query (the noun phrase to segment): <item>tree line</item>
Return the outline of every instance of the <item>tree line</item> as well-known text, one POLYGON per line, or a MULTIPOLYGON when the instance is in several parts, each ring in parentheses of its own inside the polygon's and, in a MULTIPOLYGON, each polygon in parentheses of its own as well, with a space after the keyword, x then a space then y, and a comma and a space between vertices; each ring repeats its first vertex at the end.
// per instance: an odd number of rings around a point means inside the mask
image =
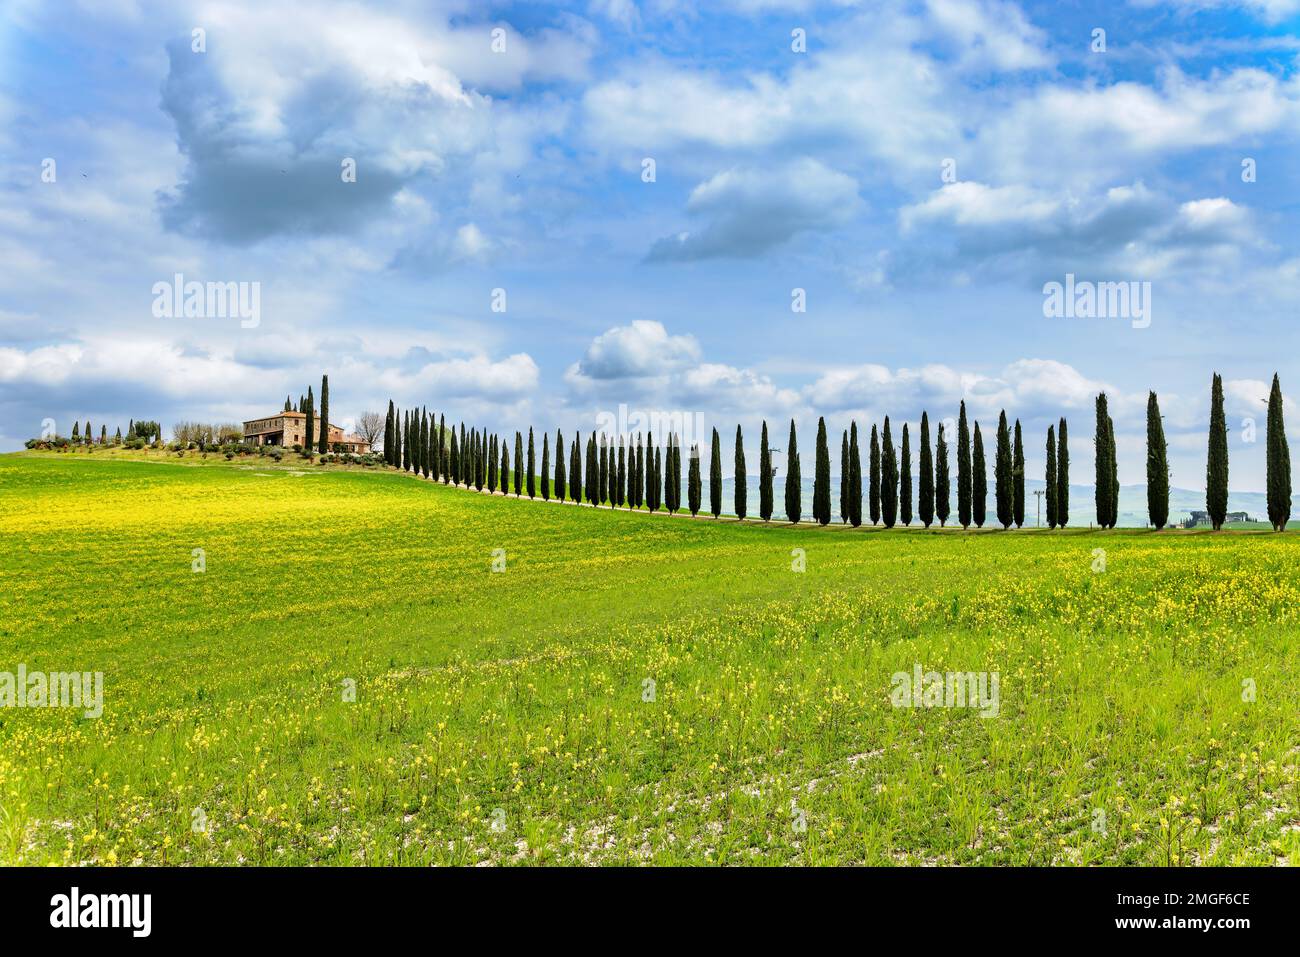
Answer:
MULTIPOLYGON (((670 431, 661 446, 650 434, 614 437, 576 433, 567 443, 562 430, 540 434, 540 451, 534 428, 515 433, 512 444, 486 430, 453 423, 426 408, 399 410, 390 399, 384 425, 383 459, 388 465, 448 484, 535 498, 677 513, 682 507, 682 440, 670 431)), ((951 515, 950 437, 940 421, 932 445, 929 412, 922 412, 916 449, 917 500, 913 502, 913 444, 908 423, 902 425, 897 445, 889 416, 870 429, 864 490, 860 434, 856 420, 841 432, 838 513, 841 521, 856 528, 869 519, 871 525, 947 525, 951 515)), ((987 454, 980 422, 969 420, 963 399, 956 422, 956 522, 963 528, 985 526, 989 501, 987 454)), ((994 516, 1002 528, 1022 527, 1025 520, 1025 458, 1021 421, 1012 421, 1001 411, 992 442, 994 516)), ((1275 374, 1268 404, 1266 457, 1269 519, 1275 530, 1285 530, 1291 511, 1290 465, 1279 380, 1275 374)), ((1119 488, 1115 429, 1105 392, 1095 397, 1095 522, 1104 529, 1116 526, 1119 488)), ((1207 479, 1207 512, 1216 531, 1227 517, 1228 451, 1221 376, 1212 377, 1207 479)), ((1044 509, 1048 528, 1066 528, 1070 509, 1070 452, 1067 420, 1063 417, 1047 428, 1044 509)), ((1159 530, 1169 523, 1168 452, 1156 393, 1151 392, 1147 409, 1147 489, 1149 523, 1159 530)), ((704 502, 699 444, 687 450, 686 511, 721 516, 723 500, 723 466, 719 433, 715 427, 711 436, 708 504, 704 502)), ((815 440, 812 517, 821 526, 832 520, 831 457, 825 418, 819 418, 815 440)), ((791 419, 785 449, 784 514, 791 524, 803 520, 802 471, 796 423, 791 419)), ((760 431, 758 516, 764 523, 773 519, 775 475, 767 421, 760 431)), ((745 440, 738 424, 734 438, 733 512, 741 521, 749 517, 745 440)), ((304 404, 310 415, 310 390, 304 404)))

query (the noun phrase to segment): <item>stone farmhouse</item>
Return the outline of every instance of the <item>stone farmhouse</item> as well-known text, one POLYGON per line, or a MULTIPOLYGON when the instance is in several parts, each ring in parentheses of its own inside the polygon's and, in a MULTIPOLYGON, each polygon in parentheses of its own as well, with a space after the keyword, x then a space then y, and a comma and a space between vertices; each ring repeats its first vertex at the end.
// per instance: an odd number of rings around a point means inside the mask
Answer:
MULTIPOLYGON (((243 425, 244 441, 256 445, 274 445, 288 447, 306 444, 306 414, 298 411, 283 411, 263 418, 245 421, 243 425)), ((341 427, 331 424, 328 427, 328 443, 331 451, 348 452, 360 454, 369 453, 371 445, 359 436, 344 433, 341 427)), ((314 415, 313 436, 310 443, 314 448, 318 445, 323 426, 318 415, 314 415)))

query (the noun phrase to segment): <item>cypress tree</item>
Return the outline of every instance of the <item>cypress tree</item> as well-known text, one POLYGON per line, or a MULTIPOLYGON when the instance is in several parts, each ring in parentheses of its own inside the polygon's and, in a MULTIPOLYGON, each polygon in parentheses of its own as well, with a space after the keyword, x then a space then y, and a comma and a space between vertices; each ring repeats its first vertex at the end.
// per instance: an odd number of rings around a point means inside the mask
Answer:
MULTIPOLYGON (((669 494, 667 481, 664 471, 665 462, 669 457, 666 445, 660 445, 657 441, 654 446, 654 466, 653 470, 654 476, 653 486, 654 492, 654 510, 657 511, 662 508, 666 508, 669 494)), ((671 441, 669 437, 665 437, 665 442, 671 441)))
POLYGON ((600 478, 596 439, 594 432, 588 439, 586 450, 585 472, 586 478, 584 491, 588 503, 594 505, 599 504, 599 484, 600 478))
POLYGON ((122 434, 120 426, 116 430, 114 443, 120 445, 122 442, 122 434))
POLYGON ((847 524, 848 519, 849 464, 849 454, 848 431, 843 429, 841 446, 839 496, 839 512, 842 524, 847 524))
MULTIPOLYGON (((521 498, 525 487, 524 474, 523 438, 521 432, 516 431, 514 447, 514 458, 515 470, 513 476, 513 483, 515 498, 521 498)), ((530 454, 527 464, 527 480, 526 485, 532 499, 535 489, 533 473, 535 464, 531 454, 533 450, 532 440, 533 434, 530 426, 529 435, 529 450, 530 454)))
POLYGON ((1069 515, 1069 466, 1068 431, 1066 419, 1062 417, 1059 421, 1059 427, 1057 433, 1056 480, 1056 524, 1063 529, 1067 526, 1069 515))
POLYGON ((497 487, 498 471, 497 448, 497 437, 494 435, 489 438, 488 445, 487 482, 489 494, 494 494, 497 487))
POLYGON ((795 424, 792 418, 787 449, 787 472, 785 486, 785 501, 787 517, 792 524, 797 523, 801 517, 801 478, 795 424))
POLYGON ((625 490, 627 486, 627 454, 626 441, 624 437, 620 437, 618 452, 618 466, 616 472, 616 504, 621 508, 625 503, 625 490))
POLYGON ((1095 503, 1097 523, 1103 529, 1108 527, 1110 514, 1111 474, 1108 458, 1110 449, 1109 438, 1109 419, 1106 393, 1100 392, 1095 402, 1095 413, 1096 417, 1094 441, 1095 449, 1095 503))
POLYGON ((935 513, 943 528, 950 513, 950 481, 948 447, 945 438, 944 428, 941 421, 938 428, 936 441, 935 488, 935 513))
POLYGON ((569 483, 570 499, 576 503, 580 503, 582 496, 582 468, 580 432, 577 432, 571 444, 569 463, 569 483))
POLYGON ((1119 483, 1117 471, 1117 453, 1113 419, 1108 416, 1108 463, 1110 468, 1111 492, 1109 499, 1109 527, 1114 528, 1117 523, 1117 517, 1119 490, 1119 483))
POLYGON ((459 485, 461 472, 461 459, 458 439, 454 426, 450 433, 449 466, 450 480, 452 485, 459 485))
POLYGON ((645 486, 646 480, 645 469, 645 448, 642 435, 638 432, 633 448, 635 463, 634 472, 630 485, 630 504, 635 509, 640 509, 645 502, 645 486))
POLYGON ((1167 524, 1169 511, 1169 472, 1166 441, 1156 393, 1152 390, 1148 395, 1147 414, 1147 481, 1148 515, 1151 525, 1159 531, 1167 524))
POLYGON ((565 501, 567 491, 566 480, 566 471, 564 457, 564 451, 565 447, 561 431, 557 429, 554 484, 554 492, 556 500, 562 503, 565 501))
POLYGON ((680 436, 673 435, 672 453, 672 479, 673 493, 672 510, 674 514, 681 506, 681 499, 680 495, 682 474, 681 449, 681 441, 680 436))
POLYGON ((860 527, 862 520, 862 484, 860 452, 856 422, 851 420, 849 444, 849 485, 848 496, 849 522, 855 528, 860 527))
POLYGON ((73 444, 80 444, 80 425, 79 421, 74 420, 74 423, 71 438, 73 444))
POLYGON ((702 494, 700 468, 700 452, 698 444, 693 444, 691 448, 688 475, 688 506, 691 516, 695 517, 700 511, 702 494))
POLYGON ((720 439, 717 429, 712 429, 712 438, 710 472, 710 509, 712 516, 716 519, 720 516, 722 505, 722 467, 721 462, 720 439))
POLYGON ((824 417, 820 417, 816 439, 813 514, 816 521, 823 526, 828 524, 831 518, 830 471, 829 455, 824 417))
POLYGON ((976 420, 974 424, 973 437, 972 464, 972 501, 973 521, 977 528, 982 528, 987 516, 987 468, 983 441, 979 424, 976 420))
MULTIPOLYGON (((394 436, 394 420, 395 410, 393 401, 390 399, 387 412, 385 424, 384 443, 384 459, 387 465, 392 465, 392 455, 394 436)), ((288 404, 289 399, 286 399, 286 411, 289 411, 288 404)))
POLYGON ((1267 499, 1269 519, 1275 531, 1284 531, 1289 520, 1291 511, 1291 467, 1283 417, 1283 399, 1278 374, 1274 373, 1268 405, 1266 446, 1267 499))
POLYGON ((1228 493, 1229 468, 1226 424, 1221 375, 1214 373, 1212 383, 1212 392, 1207 469, 1207 510, 1214 530, 1220 530, 1226 518, 1228 493))
POLYGON ((1044 497, 1047 522, 1050 530, 1057 527, 1057 472, 1055 428, 1049 424, 1046 442, 1045 493, 1044 497))
POLYGON ((1013 519, 1017 527, 1023 527, 1024 521, 1025 497, 1025 466, 1023 440, 1021 424, 1018 418, 1014 423, 1013 436, 1012 476, 1013 480, 1013 519))
POLYGON ((439 418, 438 441, 438 447, 441 461, 440 470, 442 483, 447 484, 450 479, 450 445, 447 438, 445 415, 439 418))
POLYGON ((881 474, 881 507, 883 524, 887 528, 892 528, 896 524, 898 499, 898 471, 896 454, 892 439, 889 417, 885 416, 882 435, 881 474))
POLYGON ((322 453, 329 451, 329 408, 328 375, 322 375, 322 389, 320 401, 320 438, 318 451, 322 453))
POLYGON ((599 439, 598 458, 597 505, 602 504, 609 500, 609 464, 608 445, 605 436, 602 432, 599 439))
POLYGON ((998 427, 995 466, 995 496, 998 521, 1006 528, 1010 526, 1014 519, 1013 506, 1013 461, 1010 434, 1004 409, 1000 414, 998 427))
POLYGON ((971 508, 972 491, 971 476, 971 456, 970 435, 964 400, 960 404, 958 425, 957 465, 958 501, 959 522, 963 529, 968 528, 972 519, 971 508))
MULTIPOLYGON (((549 448, 549 433, 543 433, 543 448, 542 452, 540 476, 541 495, 544 501, 550 501, 550 487, 549 464, 550 455, 549 448)), ((532 499, 532 488, 530 484, 529 493, 532 499)))
POLYGON ((880 448, 877 427, 873 423, 870 442, 869 483, 869 504, 871 521, 873 526, 879 523, 880 515, 880 471, 881 463, 880 448))
POLYGON ((919 516, 924 527, 929 528, 933 521, 935 513, 934 467, 930 443, 930 435, 928 413, 923 412, 920 429, 921 444, 918 463, 918 489, 919 499, 918 506, 919 516))
MULTIPOLYGON (((421 461, 423 477, 429 479, 432 469, 432 440, 434 429, 433 419, 426 413, 422 413, 421 451, 421 461)), ((504 487, 505 479, 503 475, 501 481, 504 487)))
POLYGON ((314 397, 310 385, 306 401, 305 418, 305 433, 302 445, 302 451, 310 458, 313 450, 314 442, 314 397))
POLYGON ((760 518, 765 522, 769 521, 773 513, 773 476, 768 436, 768 428, 764 419, 761 427, 760 452, 760 518))
POLYGON ((901 450, 900 491, 900 520, 904 526, 910 526, 913 517, 912 502, 912 482, 911 459, 908 424, 904 423, 902 434, 901 450))
POLYGON ((736 430, 734 453, 734 508, 738 521, 744 521, 747 513, 747 477, 746 464, 741 427, 738 423, 736 430))

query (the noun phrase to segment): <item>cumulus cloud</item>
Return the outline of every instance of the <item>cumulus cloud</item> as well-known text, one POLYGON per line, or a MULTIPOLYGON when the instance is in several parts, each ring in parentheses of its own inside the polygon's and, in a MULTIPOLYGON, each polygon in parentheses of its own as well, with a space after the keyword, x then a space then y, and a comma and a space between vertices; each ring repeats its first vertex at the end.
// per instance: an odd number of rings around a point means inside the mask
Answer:
POLYGON ((1224 268, 1243 248, 1262 246, 1250 211, 1222 196, 1178 202, 1137 182, 1085 197, 1015 185, 997 187, 975 182, 957 182, 941 187, 923 200, 899 210, 901 234, 916 242, 916 254, 899 258, 900 269, 950 268, 954 263, 964 271, 984 270, 997 275, 1027 278, 1032 282, 1066 273, 1148 279, 1183 269, 1224 268))
POLYGON ((205 11, 208 51, 193 53, 189 36, 168 44, 169 70, 163 85, 162 107, 174 122, 178 144, 187 164, 181 181, 158 197, 167 228, 237 244, 247 244, 273 235, 354 232, 388 209, 399 191, 416 181, 441 183, 443 199, 470 193, 475 180, 500 163, 524 163, 529 152, 514 141, 531 136, 530 124, 511 121, 509 105, 496 102, 489 91, 514 88, 527 79, 574 80, 581 78, 595 38, 590 24, 573 17, 563 29, 549 27, 527 36, 505 26, 505 52, 489 54, 492 24, 449 24, 446 12, 398 15, 329 0, 314 0, 290 12, 256 2, 229 4, 205 11), (344 181, 343 162, 355 161, 355 181, 344 181))
POLYGON ((671 336, 660 322, 636 319, 630 325, 613 328, 595 338, 580 361, 571 367, 567 375, 571 382, 586 380, 616 380, 663 376, 685 368, 698 361, 700 350, 693 336, 685 335, 671 336))
POLYGON ((850 221, 861 205, 854 179, 813 159, 803 158, 773 169, 735 168, 721 172, 692 190, 686 212, 707 221, 700 229, 657 240, 648 254, 649 261, 687 261, 725 257, 749 258, 761 255, 802 232, 832 229, 850 221))

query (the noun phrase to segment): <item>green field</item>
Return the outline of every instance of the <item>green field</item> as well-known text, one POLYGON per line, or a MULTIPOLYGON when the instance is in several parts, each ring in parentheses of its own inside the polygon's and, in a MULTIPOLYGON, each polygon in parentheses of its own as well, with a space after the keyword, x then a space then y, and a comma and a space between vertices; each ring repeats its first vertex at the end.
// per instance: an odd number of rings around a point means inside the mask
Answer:
POLYGON ((1202 864, 1300 864, 1300 536, 1256 533, 854 531, 665 517, 490 497, 387 472, 190 459, 25 454, 0 456, 0 671, 103 671, 104 712, 97 720, 70 709, 0 708, 0 863, 253 864, 1202 864), (890 676, 915 669, 998 673, 998 715, 960 707, 894 708, 890 676), (804 549, 807 571, 792 571, 792 549, 804 549), (204 549, 206 571, 192 571, 193 549, 204 549), (494 549, 505 549, 505 571, 492 572, 494 549))

